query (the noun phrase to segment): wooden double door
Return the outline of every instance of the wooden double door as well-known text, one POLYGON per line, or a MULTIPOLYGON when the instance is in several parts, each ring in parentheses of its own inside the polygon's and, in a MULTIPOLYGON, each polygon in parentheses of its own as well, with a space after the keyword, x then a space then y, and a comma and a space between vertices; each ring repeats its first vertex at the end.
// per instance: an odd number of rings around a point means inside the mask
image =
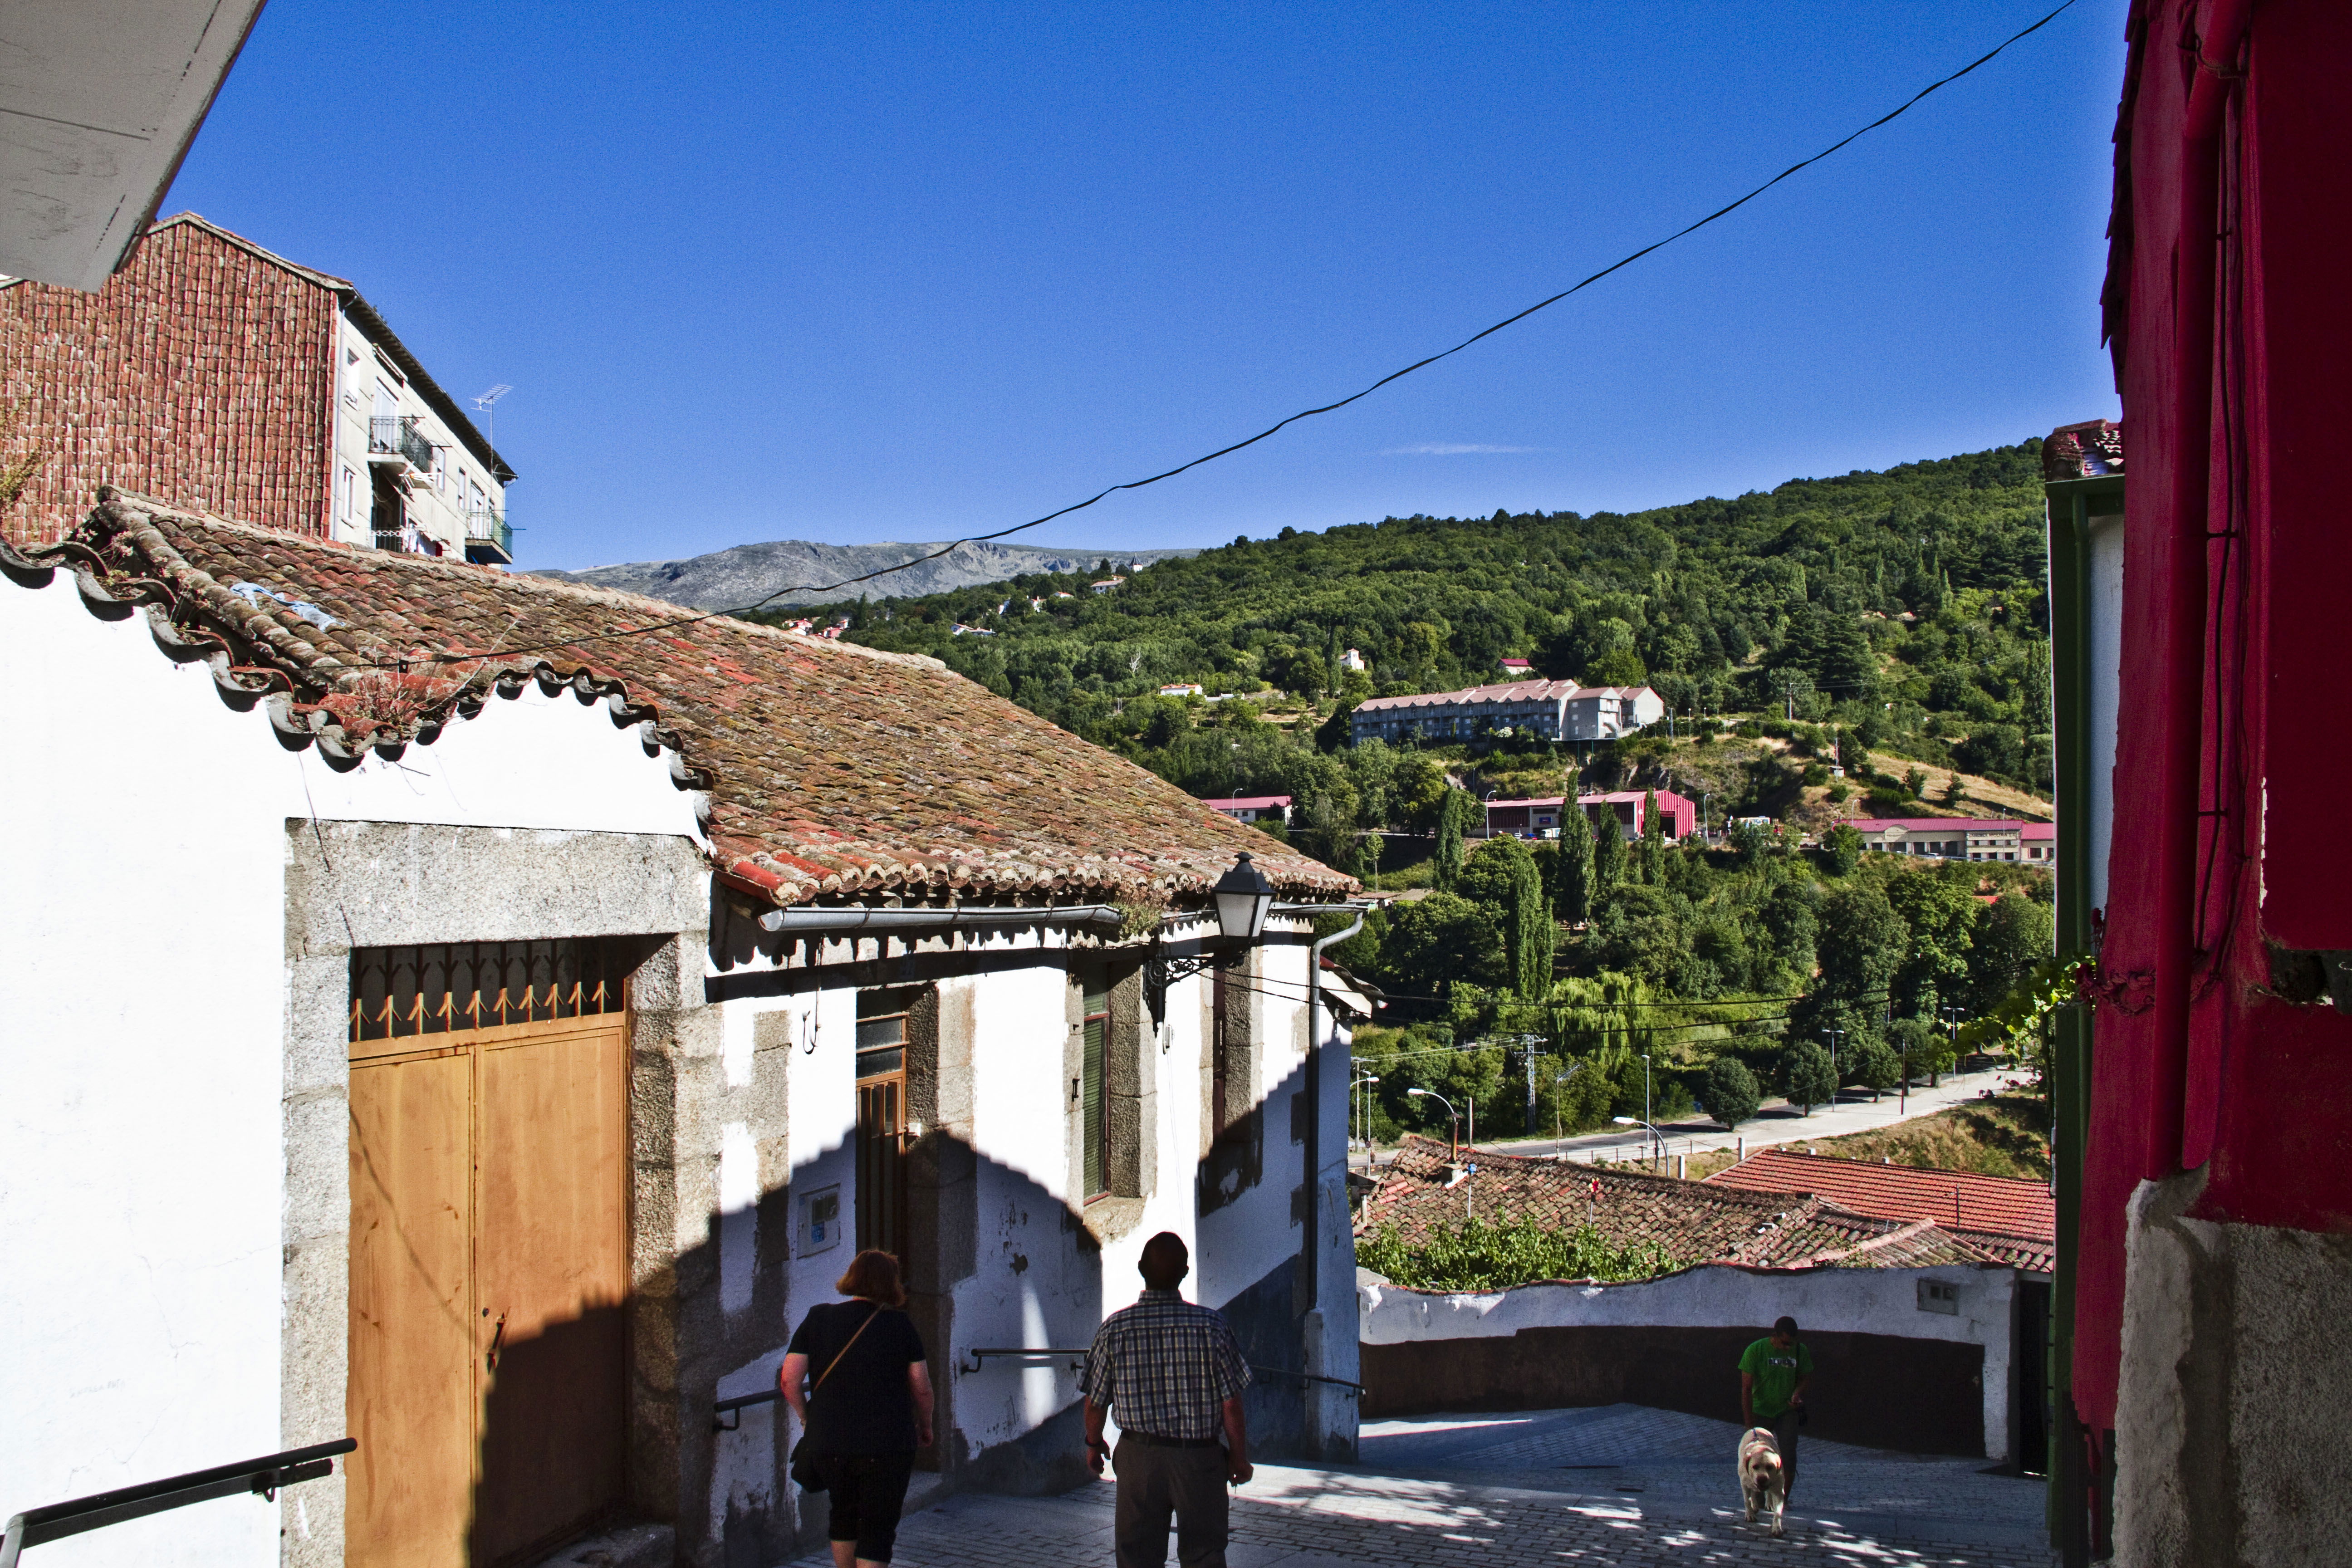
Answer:
POLYGON ((353 1568, 500 1568, 561 1542, 614 1510, 625 1492, 628 1146, 625 1013, 610 1013, 352 1044, 349 1420, 359 1447, 348 1467, 346 1561, 353 1568))

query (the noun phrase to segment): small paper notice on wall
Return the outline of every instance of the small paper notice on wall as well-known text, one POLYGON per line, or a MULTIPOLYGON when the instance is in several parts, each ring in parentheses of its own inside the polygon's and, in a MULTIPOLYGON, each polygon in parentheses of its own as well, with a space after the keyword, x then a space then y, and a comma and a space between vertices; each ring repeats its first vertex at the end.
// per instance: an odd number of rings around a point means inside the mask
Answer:
POLYGON ((841 1205, 838 1184, 817 1189, 799 1198, 799 1255, 804 1257, 824 1252, 838 1245, 842 1227, 841 1205))

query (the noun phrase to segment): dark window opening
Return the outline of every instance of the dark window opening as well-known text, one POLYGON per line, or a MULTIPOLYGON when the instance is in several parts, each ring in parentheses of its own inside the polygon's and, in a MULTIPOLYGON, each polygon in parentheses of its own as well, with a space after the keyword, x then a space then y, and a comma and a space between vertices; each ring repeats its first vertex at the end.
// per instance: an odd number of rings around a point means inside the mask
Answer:
POLYGON ((909 1015, 924 987, 865 989, 858 992, 856 1047, 856 1215, 858 1248, 879 1248, 905 1262, 908 1230, 908 1156, 909 1142, 907 1060, 909 1015))

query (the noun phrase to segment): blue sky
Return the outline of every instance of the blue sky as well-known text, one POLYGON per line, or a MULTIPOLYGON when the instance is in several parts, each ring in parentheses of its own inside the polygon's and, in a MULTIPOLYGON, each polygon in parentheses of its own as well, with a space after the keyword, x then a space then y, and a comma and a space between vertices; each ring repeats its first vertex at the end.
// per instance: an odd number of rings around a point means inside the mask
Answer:
MULTIPOLYGON (((521 479, 509 498, 526 567, 678 556, 761 539, 930 540, 1001 528, 1219 446, 1447 344, 1690 220, 1876 116, 2044 12, 2054 0, 1959 4, 732 5, 663 7, 271 0, 167 200, 359 285, 453 394, 509 382, 495 436, 521 479)), ((1236 457, 1022 536, 1084 550, 1195 544, 1416 512, 1631 509, 1979 448, 2116 410, 2095 313, 2126 0, 2084 0, 2000 59, 1727 220, 1452 360, 1236 457)))

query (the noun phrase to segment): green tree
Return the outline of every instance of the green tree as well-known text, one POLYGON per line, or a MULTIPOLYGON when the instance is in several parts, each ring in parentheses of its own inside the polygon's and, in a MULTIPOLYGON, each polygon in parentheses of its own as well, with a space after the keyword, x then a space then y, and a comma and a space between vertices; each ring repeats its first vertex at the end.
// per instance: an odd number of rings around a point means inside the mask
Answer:
POLYGON ((1587 1224, 1571 1229, 1553 1227, 1529 1216, 1492 1224, 1473 1215, 1456 1231, 1437 1231, 1417 1247, 1406 1244, 1391 1223, 1358 1242, 1358 1265, 1407 1289, 1452 1291, 1489 1291, 1540 1280, 1632 1281, 1654 1278, 1684 1266, 1655 1244, 1647 1241, 1611 1242, 1587 1224))
POLYGON ((1629 642, 1610 648, 1592 660, 1583 679, 1594 685, 1613 686, 1640 686, 1648 683, 1649 673, 1637 649, 1629 642))
POLYGON ((1864 836, 1849 823, 1840 822, 1822 838, 1822 846, 1834 874, 1842 878, 1850 876, 1857 868, 1864 852, 1864 836))
POLYGON ((1874 1007, 1885 996, 1906 950, 1908 929, 1875 882, 1859 881, 1836 889, 1821 902, 1815 949, 1821 968, 1821 994, 1837 1002, 1874 1007))
POLYGON ((1895 1009, 1905 1013, 1933 1016, 1946 993, 1957 988, 1969 973, 1974 937, 1985 910, 1968 879, 1920 868, 1900 872, 1884 879, 1887 902, 1907 927, 1906 951, 1892 985, 1895 1009))
POLYGON ((1570 924, 1582 924, 1590 916, 1595 845, 1589 822, 1571 800, 1563 806, 1561 836, 1557 845, 1557 855, 1552 863, 1553 880, 1551 899, 1556 918, 1570 924))
POLYGON ((1449 893, 1440 893, 1402 906, 1391 919, 1381 952, 1383 977, 1407 994, 1446 995, 1456 982, 1491 988, 1501 983, 1507 973, 1500 923, 1494 910, 1449 893))
POLYGON ((1601 816, 1592 825, 1593 845, 1590 900, 1591 907, 1596 910, 1611 898, 1626 879, 1627 853, 1621 826, 1613 814, 1604 807, 1601 816))
POLYGON ((1521 841, 1510 836, 1486 839, 1469 858, 1454 887, 1460 896, 1495 910, 1502 931, 1510 987, 1518 996, 1531 1000, 1543 996, 1549 987, 1554 931, 1548 901, 1531 854, 1521 841))
POLYGON ((1737 1058, 1727 1055, 1718 1057, 1709 1068, 1705 1084, 1705 1107, 1713 1119, 1726 1128, 1734 1130, 1755 1116, 1760 1105, 1760 1089, 1750 1070, 1737 1058))
POLYGON ((1801 1113, 1809 1116, 1814 1106, 1831 1102, 1834 1097, 1834 1075, 1828 1053, 1819 1045, 1806 1039, 1790 1047, 1783 1056, 1782 1069, 1785 1094, 1790 1102, 1799 1106, 1801 1113))
POLYGON ((1666 842, 1664 836, 1664 822, 1658 810, 1655 791, 1644 791, 1641 809, 1643 826, 1635 849, 1639 880, 1656 885, 1662 879, 1666 842))
POLYGON ((1979 1014, 1990 1011, 2024 982, 2038 966, 2051 958, 2054 946, 2054 919, 2051 909, 2012 890, 1984 910, 1981 927, 1969 957, 1968 983, 1965 991, 1968 1005, 1979 1014))
POLYGON ((1927 1022, 1916 1016, 1903 1016, 1895 1019, 1888 1029, 1888 1042, 1898 1061, 1897 1083, 1902 1083, 1933 1069, 1944 1047, 1943 1036, 1927 1022))
POLYGON ((1439 890, 1451 890, 1464 866, 1464 816, 1471 798, 1462 791, 1449 789, 1444 796, 1438 816, 1433 872, 1433 881, 1439 890))
POLYGON ((1901 1081, 1902 1067, 1898 1055, 1887 1041, 1874 1033, 1862 1033, 1850 1046, 1850 1056, 1841 1058, 1840 1065, 1849 1081, 1873 1091, 1874 1097, 1901 1081))

